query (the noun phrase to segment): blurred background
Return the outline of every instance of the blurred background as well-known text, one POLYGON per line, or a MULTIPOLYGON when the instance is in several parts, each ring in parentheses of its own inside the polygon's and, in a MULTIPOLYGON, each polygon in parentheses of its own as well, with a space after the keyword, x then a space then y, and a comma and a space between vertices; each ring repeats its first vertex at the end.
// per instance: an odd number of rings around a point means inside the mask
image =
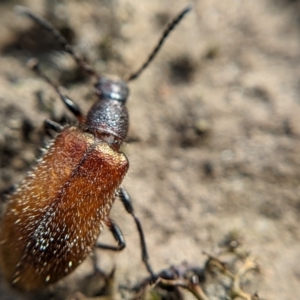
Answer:
MULTIPOLYGON (((113 74, 124 78, 140 67, 158 41, 167 23, 187 5, 192 3, 193 9, 172 33, 156 58, 137 80, 130 82, 131 93, 128 103, 130 118, 130 130, 123 150, 129 158, 130 170, 124 184, 133 199, 136 212, 143 224, 152 265, 157 272, 186 261, 193 265, 205 268, 207 257, 202 251, 218 256, 227 244, 238 246, 255 258, 260 268, 242 280, 242 289, 250 295, 258 292, 260 299, 298 299, 300 292, 300 229, 299 225, 300 201, 300 1, 274 0, 232 0, 158 1, 132 0, 44 1, 30 0, 8 1, 1 0, 0 5, 0 186, 3 195, 14 184, 19 183, 35 161, 46 141, 43 126, 44 119, 49 118, 64 124, 74 121, 50 86, 25 66, 30 57, 38 58, 45 73, 66 88, 66 92, 86 112, 95 100, 93 81, 82 72, 51 36, 25 17, 14 13, 15 4, 25 5, 54 24, 81 55, 101 74, 113 74)), ((117 200, 111 216, 121 227, 127 242, 127 248, 118 254, 97 250, 99 268, 109 274, 114 267, 114 299, 129 299, 121 288, 132 286, 148 276, 140 258, 139 240, 133 221, 117 200)), ((226 279, 219 281, 217 271, 215 276, 207 276, 202 286, 208 299, 230 299, 230 285, 226 279)), ((61 297, 71 297, 78 286, 74 284, 92 270, 90 261, 82 265, 71 277, 60 284, 60 288, 73 290, 61 297)), ((2 299, 24 299, 24 295, 11 294, 1 281, 2 299)), ((183 292, 182 297, 157 299, 195 299, 190 293, 183 292)), ((100 241, 114 241, 106 231, 100 241)), ((52 299, 59 299, 52 289, 52 299)))

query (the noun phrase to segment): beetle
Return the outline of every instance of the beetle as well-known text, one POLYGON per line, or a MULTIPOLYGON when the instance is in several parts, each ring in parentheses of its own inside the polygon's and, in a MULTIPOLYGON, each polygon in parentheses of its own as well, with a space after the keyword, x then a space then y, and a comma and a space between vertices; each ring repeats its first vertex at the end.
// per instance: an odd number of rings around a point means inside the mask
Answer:
POLYGON ((192 8, 188 7, 181 11, 166 28, 158 43, 144 64, 126 79, 114 80, 98 75, 96 71, 74 52, 63 36, 49 23, 36 15, 27 8, 18 6, 17 10, 51 33, 83 70, 96 79, 95 88, 98 98, 85 117, 77 104, 61 91, 59 85, 54 82, 41 71, 37 60, 32 59, 29 64, 33 70, 53 87, 66 107, 77 118, 78 124, 63 126, 51 120, 46 120, 45 125, 57 133, 33 168, 14 192, 10 195, 0 228, 0 265, 2 274, 13 287, 23 291, 34 291, 55 283, 69 274, 85 260, 95 247, 119 251, 125 247, 125 241, 119 226, 108 216, 117 195, 124 204, 126 211, 132 215, 139 233, 143 261, 151 277, 156 279, 149 261, 145 239, 141 224, 134 212, 130 196, 121 184, 129 166, 127 157, 119 150, 128 132, 128 114, 126 106, 129 91, 127 83, 137 78, 153 59, 172 30, 192 8), (97 240, 104 225, 108 227, 117 241, 117 246, 99 244, 97 240))

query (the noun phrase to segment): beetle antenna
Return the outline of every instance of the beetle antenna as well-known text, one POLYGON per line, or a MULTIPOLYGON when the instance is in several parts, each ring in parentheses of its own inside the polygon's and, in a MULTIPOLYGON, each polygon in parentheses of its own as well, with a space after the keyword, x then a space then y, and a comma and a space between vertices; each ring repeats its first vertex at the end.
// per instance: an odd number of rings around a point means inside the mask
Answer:
POLYGON ((127 79, 127 81, 131 81, 137 78, 147 67, 154 58, 160 49, 172 30, 175 28, 184 17, 192 8, 191 6, 188 6, 179 13, 168 25, 164 31, 159 41, 143 65, 135 72, 130 75, 127 79))
POLYGON ((31 10, 24 6, 18 5, 15 6, 15 11, 20 14, 28 17, 43 28, 52 34, 53 36, 64 49, 65 51, 71 55, 79 66, 90 75, 95 76, 98 80, 100 77, 92 67, 88 64, 80 57, 77 55, 67 41, 58 30, 55 29, 52 24, 34 14, 31 10))

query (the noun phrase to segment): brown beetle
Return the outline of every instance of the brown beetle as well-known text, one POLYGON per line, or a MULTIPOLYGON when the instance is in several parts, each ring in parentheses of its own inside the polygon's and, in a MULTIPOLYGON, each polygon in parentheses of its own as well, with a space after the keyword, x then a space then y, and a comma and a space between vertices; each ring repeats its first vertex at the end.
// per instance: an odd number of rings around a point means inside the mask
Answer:
POLYGON ((120 229, 108 216, 116 196, 119 196, 126 209, 133 217, 138 229, 141 245, 143 261, 150 275, 154 278, 154 274, 149 263, 146 245, 141 225, 133 210, 130 197, 121 184, 129 166, 127 158, 119 149, 127 134, 128 128, 128 113, 125 105, 129 93, 127 82, 137 78, 152 60, 171 31, 191 8, 186 8, 169 24, 159 42, 147 60, 138 71, 128 77, 126 81, 108 79, 100 76, 72 50, 60 33, 48 22, 38 17, 26 8, 18 6, 18 10, 50 32, 79 65, 83 69, 97 80, 95 86, 98 99, 85 117, 78 106, 69 98, 60 91, 59 87, 40 71, 36 60, 30 60, 32 69, 52 85, 68 109, 74 114, 78 121, 78 126, 63 126, 47 119, 46 125, 59 133, 49 145, 35 167, 27 175, 15 192, 10 196, 2 222, 0 233, 0 261, 1 271, 11 285, 21 290, 30 291, 43 288, 56 282, 72 272, 90 254, 94 247, 99 247, 119 251, 125 247, 125 242, 120 229), (96 241, 104 225, 108 226, 117 241, 118 246, 101 245, 96 241))

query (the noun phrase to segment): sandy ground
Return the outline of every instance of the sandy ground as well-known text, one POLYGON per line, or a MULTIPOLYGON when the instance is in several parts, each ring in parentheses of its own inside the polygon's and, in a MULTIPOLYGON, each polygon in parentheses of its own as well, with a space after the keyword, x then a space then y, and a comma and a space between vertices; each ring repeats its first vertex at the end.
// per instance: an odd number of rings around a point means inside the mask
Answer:
MULTIPOLYGON (((128 104, 130 116, 130 129, 124 150, 130 161, 130 170, 124 184, 134 200, 135 209, 142 222, 146 236, 151 263, 156 272, 185 261, 202 267, 207 259, 203 251, 218 255, 222 241, 234 233, 243 244, 243 248, 257 258, 261 272, 253 272, 243 284, 243 289, 250 293, 258 292, 261 299, 300 299, 300 230, 299 224, 300 202, 300 79, 300 2, 279 0, 244 1, 234 0, 194 0, 192 11, 172 33, 159 54, 150 66, 137 80, 130 83, 131 94, 128 104)), ((188 4, 185 0, 144 1, 133 0, 115 1, 47 1, 0 1, 0 92, 0 188, 3 190, 20 181, 33 164, 43 144, 43 120, 50 118, 60 121, 73 118, 64 108, 51 88, 26 67, 26 61, 33 56, 39 58, 44 71, 65 86, 68 93, 86 112, 94 99, 92 81, 86 78, 50 36, 33 25, 31 21, 14 13, 14 4, 24 4, 53 22, 67 37, 79 53, 83 54, 99 73, 127 76, 141 65, 160 36, 166 23, 188 4)), ((121 227, 127 242, 127 247, 122 253, 114 254, 98 250, 99 266, 108 272, 115 266, 115 299, 129 297, 120 291, 120 286, 131 286, 148 276, 141 262, 138 237, 132 220, 118 201, 112 211, 112 217, 121 227)), ((202 287, 209 299, 228 299, 228 286, 215 284, 208 278, 202 287)), ((68 284, 92 269, 89 261, 60 285, 67 289, 68 284)), ((22 299, 29 296, 12 294, 2 281, 0 299, 22 299)), ((100 241, 114 241, 106 232, 100 241)), ((184 293, 185 299, 195 299, 190 293, 184 293)))

